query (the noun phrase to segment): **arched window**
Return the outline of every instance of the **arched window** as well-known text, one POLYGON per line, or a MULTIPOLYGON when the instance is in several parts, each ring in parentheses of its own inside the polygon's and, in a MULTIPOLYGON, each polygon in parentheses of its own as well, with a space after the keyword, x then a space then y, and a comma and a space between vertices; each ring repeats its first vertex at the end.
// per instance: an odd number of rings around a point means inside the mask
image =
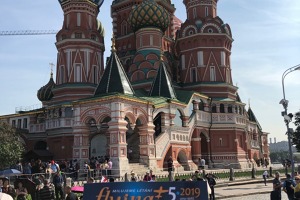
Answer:
POLYGON ((216 113, 216 104, 212 104, 212 113, 216 113))
POLYGON ((64 82, 64 77, 65 75, 64 70, 64 66, 61 66, 60 69, 60 79, 59 80, 61 81, 59 81, 62 85, 64 82))
POLYGON ((126 35, 127 33, 127 22, 125 21, 123 21, 121 26, 122 28, 121 29, 121 33, 122 35, 126 35))
POLYGON ((225 104, 220 104, 220 113, 224 113, 225 112, 224 105, 225 104))
POLYGON ((232 105, 228 105, 228 113, 232 113, 232 105))
POLYGON ((205 111, 204 110, 204 104, 202 100, 200 100, 199 105, 199 110, 205 111))

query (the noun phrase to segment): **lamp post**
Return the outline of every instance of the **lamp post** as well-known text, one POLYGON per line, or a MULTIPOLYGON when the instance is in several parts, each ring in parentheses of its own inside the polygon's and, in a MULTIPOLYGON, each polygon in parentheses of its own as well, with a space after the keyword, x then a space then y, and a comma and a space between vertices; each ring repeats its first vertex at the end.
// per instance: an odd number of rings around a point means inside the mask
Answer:
POLYGON ((288 141, 289 149, 289 153, 291 164, 292 169, 290 170, 292 171, 291 173, 292 179, 294 176, 294 163, 292 149, 291 138, 291 134, 292 132, 289 127, 289 124, 292 120, 293 115, 290 113, 291 114, 287 114, 288 102, 288 100, 286 100, 285 95, 284 80, 287 75, 292 72, 298 70, 300 70, 300 64, 298 65, 297 65, 287 69, 283 74, 282 77, 282 84, 283 94, 283 98, 279 103, 283 105, 284 109, 284 111, 282 114, 283 117, 286 124, 287 129, 288 141))

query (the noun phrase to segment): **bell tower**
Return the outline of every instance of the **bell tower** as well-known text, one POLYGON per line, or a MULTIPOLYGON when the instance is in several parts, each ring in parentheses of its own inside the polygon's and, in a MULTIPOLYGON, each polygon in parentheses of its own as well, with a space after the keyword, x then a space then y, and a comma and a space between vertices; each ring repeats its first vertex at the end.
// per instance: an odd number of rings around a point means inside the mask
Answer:
POLYGON ((76 100, 82 98, 94 96, 93 95, 99 81, 104 68, 103 66, 104 38, 104 29, 100 21, 97 20, 99 9, 102 4, 103 0, 59 0, 64 14, 64 19, 62 29, 56 34, 56 45, 58 52, 57 56, 56 79, 56 87, 52 90, 54 95, 51 101, 54 103, 59 102, 76 100))

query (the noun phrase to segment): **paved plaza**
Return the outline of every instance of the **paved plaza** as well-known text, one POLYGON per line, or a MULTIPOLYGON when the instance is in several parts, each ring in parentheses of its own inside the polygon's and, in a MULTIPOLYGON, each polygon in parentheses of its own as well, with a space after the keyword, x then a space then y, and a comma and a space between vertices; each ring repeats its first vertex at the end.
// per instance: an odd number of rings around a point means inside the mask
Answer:
MULTIPOLYGON (((229 186, 224 186, 215 188, 216 199, 228 199, 235 200, 233 199, 246 200, 253 200, 251 199, 260 200, 265 200, 270 199, 270 193, 272 190, 272 183, 268 182, 266 187, 261 181, 261 183, 245 184, 241 185, 229 186)), ((287 196, 283 191, 282 194, 282 200, 287 200, 287 196)))

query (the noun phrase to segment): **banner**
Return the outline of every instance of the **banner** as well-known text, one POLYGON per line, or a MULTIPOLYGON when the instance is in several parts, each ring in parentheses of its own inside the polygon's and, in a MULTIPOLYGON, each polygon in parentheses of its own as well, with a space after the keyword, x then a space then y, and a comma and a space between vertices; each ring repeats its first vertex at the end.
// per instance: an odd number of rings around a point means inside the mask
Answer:
POLYGON ((84 185, 84 192, 83 199, 86 200, 159 200, 157 199, 164 200, 208 200, 207 182, 203 181, 178 181, 174 182, 122 182, 100 183, 93 183, 84 185))

